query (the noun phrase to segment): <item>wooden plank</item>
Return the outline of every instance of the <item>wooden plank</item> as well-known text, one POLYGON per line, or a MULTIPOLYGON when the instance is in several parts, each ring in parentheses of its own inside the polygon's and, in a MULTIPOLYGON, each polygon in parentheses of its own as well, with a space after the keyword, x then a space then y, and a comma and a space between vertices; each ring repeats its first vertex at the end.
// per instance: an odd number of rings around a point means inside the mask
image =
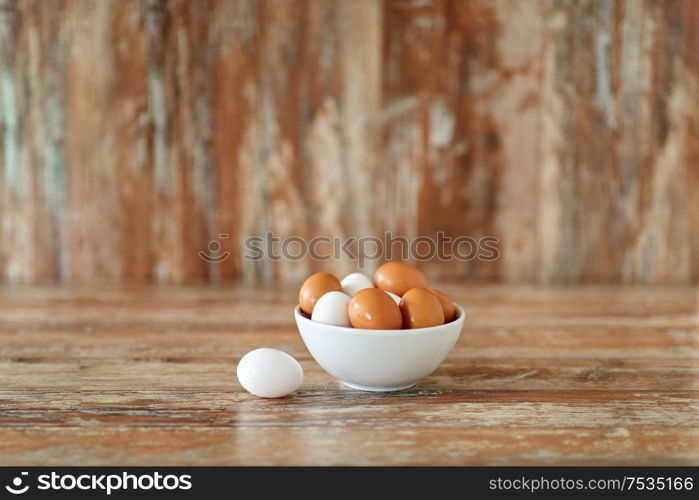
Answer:
POLYGON ((412 3, 389 1, 386 7, 384 57, 385 61, 384 92, 386 120, 383 149, 386 191, 383 212, 385 228, 413 238, 422 235, 434 237, 442 230, 451 238, 494 236, 498 238, 501 258, 495 261, 474 260, 464 261, 433 259, 423 265, 437 276, 465 276, 523 281, 535 278, 536 232, 539 159, 539 93, 542 27, 541 2, 516 1, 434 2, 412 3))
POLYGON ((449 428, 462 427, 569 427, 592 428, 652 426, 674 428, 691 428, 697 426, 697 392, 607 391, 484 391, 426 387, 389 396, 367 394, 319 386, 301 391, 284 402, 262 402, 241 391, 227 392, 157 391, 85 391, 78 397, 73 393, 52 393, 50 397, 8 392, 0 403, 0 423, 4 426, 60 426, 90 425, 130 427, 177 427, 189 425, 199 428, 236 426, 242 429, 250 427, 353 427, 382 429, 421 427, 449 428))
POLYGON ((65 245, 68 280, 87 281, 94 275, 114 279, 122 274, 122 261, 119 257, 120 217, 118 204, 119 182, 112 146, 114 121, 105 118, 115 112, 111 99, 114 77, 111 66, 112 46, 111 18, 113 2, 96 2, 84 1, 67 4, 64 20, 67 32, 63 97, 65 120, 70 126, 65 132, 64 152, 67 184, 66 189, 67 220, 65 245))
POLYGON ((542 182, 539 224, 539 277, 545 281, 607 280, 629 282, 693 282, 697 272, 697 237, 686 237, 696 232, 697 182, 696 165, 696 123, 699 117, 699 95, 696 84, 699 73, 694 49, 699 18, 694 2, 641 2, 561 3, 546 1, 545 6, 546 32, 544 36, 542 88, 542 182), (687 206, 687 218, 671 215, 687 206))
POLYGON ((680 433, 672 429, 640 428, 626 431, 622 428, 600 429, 575 428, 547 429, 500 428, 495 430, 486 428, 450 429, 449 434, 430 428, 397 429, 393 433, 357 428, 322 428, 286 427, 277 429, 251 428, 243 432, 234 427, 193 429, 127 428, 64 429, 56 427, 24 430, 1 429, 0 435, 3 445, 1 464, 62 465, 69 455, 76 462, 115 465, 142 465, 156 463, 163 465, 191 465, 206 456, 206 463, 212 465, 269 465, 273 464, 324 465, 366 465, 379 464, 402 465, 632 465, 696 465, 698 430, 684 430, 680 433))
MULTIPOLYGON (((107 265, 117 267, 121 279, 149 281, 154 279, 154 269, 158 248, 151 243, 155 206, 153 197, 154 181, 152 143, 154 123, 148 78, 150 74, 148 20, 142 2, 132 0, 127 2, 116 1, 111 7, 109 26, 101 26, 103 30, 110 30, 110 53, 113 79, 110 83, 110 100, 112 108, 108 115, 112 122, 111 153, 114 162, 111 181, 116 192, 116 199, 111 207, 106 207, 99 214, 92 231, 99 227, 117 235, 107 265), (111 214, 105 211, 110 208, 114 210, 111 214)), ((73 208, 74 214, 86 211, 83 206, 78 205, 73 208)), ((93 275, 88 275, 84 279, 91 282, 93 275)), ((101 66, 102 61, 92 61, 101 66)))
POLYGON ((211 112, 210 95, 211 49, 208 28, 212 13, 211 2, 174 2, 154 1, 147 3, 145 16, 148 29, 148 76, 149 108, 152 131, 151 167, 153 174, 151 229, 149 241, 155 256, 152 272, 155 281, 169 283, 200 281, 206 277, 206 262, 199 257, 198 252, 206 248, 211 213, 210 194, 213 189, 213 176, 210 154, 211 112))

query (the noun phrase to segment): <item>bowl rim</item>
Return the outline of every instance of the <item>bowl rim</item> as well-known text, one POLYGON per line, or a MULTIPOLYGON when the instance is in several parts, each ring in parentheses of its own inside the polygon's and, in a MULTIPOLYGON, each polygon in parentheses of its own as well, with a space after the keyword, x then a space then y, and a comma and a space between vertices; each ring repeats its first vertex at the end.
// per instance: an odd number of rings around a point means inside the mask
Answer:
POLYGON ((350 335, 358 335, 365 336, 369 335, 380 336, 388 335, 395 336, 406 336, 418 334, 438 334, 450 330, 450 326, 463 324, 465 316, 465 311, 459 304, 453 303, 458 314, 451 322, 440 325, 429 327, 413 329, 394 329, 390 330, 370 329, 363 329, 333 325, 319 322, 314 322, 300 313, 300 305, 297 304, 294 308, 294 315, 297 321, 310 323, 314 326, 326 328, 338 333, 350 335))

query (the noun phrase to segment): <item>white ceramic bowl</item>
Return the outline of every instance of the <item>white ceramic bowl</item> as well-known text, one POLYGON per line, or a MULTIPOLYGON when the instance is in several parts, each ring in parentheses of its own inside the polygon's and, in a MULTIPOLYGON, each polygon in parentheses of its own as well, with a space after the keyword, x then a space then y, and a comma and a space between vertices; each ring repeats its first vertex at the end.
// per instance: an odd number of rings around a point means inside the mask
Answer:
POLYGON ((459 337, 464 321, 464 310, 456 304, 457 317, 452 322, 434 327, 406 330, 379 330, 359 329, 329 325, 312 321, 300 312, 299 306, 295 307, 294 314, 299 331, 306 346, 313 357, 323 369, 351 388, 368 391, 394 391, 412 387, 422 378, 434 371, 443 361, 459 337))

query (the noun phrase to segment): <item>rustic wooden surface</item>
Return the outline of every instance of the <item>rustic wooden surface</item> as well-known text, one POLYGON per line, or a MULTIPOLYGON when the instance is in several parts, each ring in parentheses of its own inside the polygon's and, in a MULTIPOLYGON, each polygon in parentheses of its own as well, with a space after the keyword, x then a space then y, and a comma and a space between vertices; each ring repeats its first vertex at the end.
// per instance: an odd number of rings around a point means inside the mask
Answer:
POLYGON ((377 236, 387 229, 403 235, 493 235, 500 238, 501 258, 494 262, 438 262, 427 267, 432 274, 520 282, 641 282, 687 284, 699 282, 699 10, 697 0, 257 0, 0 0, 0 279, 10 283, 121 281, 176 283, 203 281, 296 282, 315 268, 326 267, 341 274, 355 267, 354 262, 245 262, 241 257, 241 238, 271 231, 278 235, 377 236), (233 255, 221 264, 207 265, 197 254, 221 233, 231 235, 221 244, 233 255))
POLYGON ((468 312, 464 333, 443 366, 412 389, 392 394, 363 393, 342 387, 320 369, 305 350, 291 318, 295 291, 246 288, 146 288, 142 287, 0 288, 0 465, 33 464, 449 464, 699 464, 699 324, 697 288, 685 287, 661 288, 618 287, 551 288, 484 286, 444 286, 468 312), (242 391, 235 377, 235 364, 249 349, 271 345, 293 354, 302 363, 306 378, 300 391, 283 400, 260 400, 242 391))

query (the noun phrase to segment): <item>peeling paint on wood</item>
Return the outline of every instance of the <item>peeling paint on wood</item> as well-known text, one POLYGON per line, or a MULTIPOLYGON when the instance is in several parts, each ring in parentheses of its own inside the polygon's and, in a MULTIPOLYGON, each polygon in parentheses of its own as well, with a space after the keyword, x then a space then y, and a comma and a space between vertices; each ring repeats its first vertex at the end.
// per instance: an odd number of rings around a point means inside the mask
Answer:
POLYGON ((9 283, 108 281, 174 283, 243 281, 251 283, 295 282, 314 269, 344 273, 356 267, 348 258, 333 262, 245 261, 241 240, 270 231, 281 237, 401 235, 497 236, 501 255, 497 261, 432 261, 422 266, 434 278, 539 282, 695 283, 699 282, 699 9, 694 0, 652 1, 454 0, 404 1, 164 0, 3 0, 0 4, 0 278, 9 283), (198 256, 215 239, 231 257, 215 265, 198 256))

